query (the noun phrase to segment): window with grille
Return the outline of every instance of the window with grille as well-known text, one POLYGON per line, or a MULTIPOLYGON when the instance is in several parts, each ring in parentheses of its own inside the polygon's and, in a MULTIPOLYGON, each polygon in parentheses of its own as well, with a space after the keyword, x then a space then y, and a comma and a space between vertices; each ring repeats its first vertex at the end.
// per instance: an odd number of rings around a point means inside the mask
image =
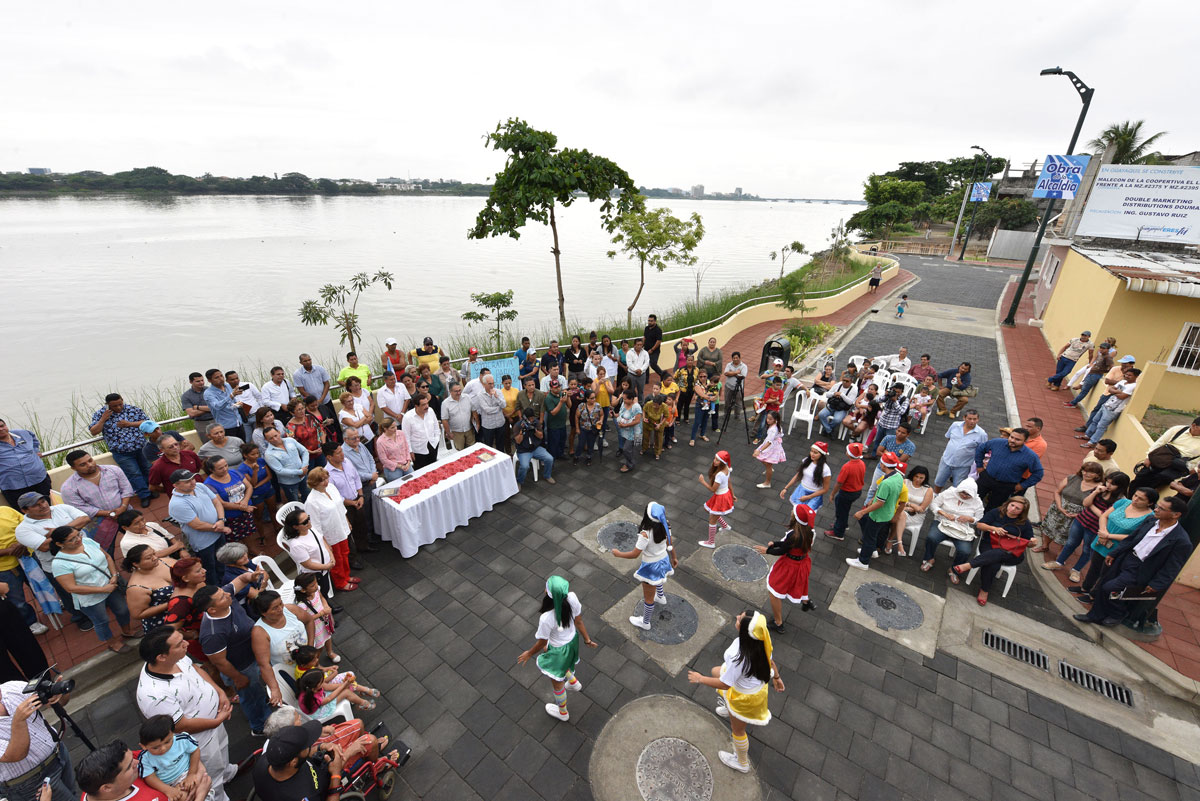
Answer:
POLYGON ((1200 324, 1192 323, 1185 323, 1173 351, 1167 368, 1172 371, 1200 375, 1200 324))

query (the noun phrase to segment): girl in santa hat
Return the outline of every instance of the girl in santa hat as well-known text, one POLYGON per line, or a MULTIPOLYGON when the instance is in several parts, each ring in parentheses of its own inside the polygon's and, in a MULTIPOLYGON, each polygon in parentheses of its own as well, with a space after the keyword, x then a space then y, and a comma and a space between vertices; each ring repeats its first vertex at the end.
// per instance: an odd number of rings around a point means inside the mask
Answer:
POLYGON ((815 514, 820 509, 828 491, 832 473, 827 463, 829 448, 827 443, 818 440, 812 444, 808 455, 800 464, 796 474, 788 482, 780 493, 780 499, 788 498, 791 505, 803 504, 811 508, 815 514), (787 493, 796 484, 796 488, 789 499, 787 493))
POLYGON ((813 541, 813 526, 816 514, 805 504, 798 504, 793 507, 793 521, 784 539, 754 548, 761 554, 783 556, 773 564, 767 579, 767 584, 774 621, 768 621, 767 625, 773 632, 782 632, 782 600, 786 598, 793 603, 799 603, 803 611, 811 611, 814 607, 808 596, 811 561, 809 554, 813 541))
POLYGON ((707 476, 702 473, 699 477, 700 483, 713 494, 703 506, 709 514, 708 519, 708 539, 698 542, 703 548, 715 548, 715 538, 718 528, 730 531, 731 527, 723 516, 733 510, 736 499, 731 487, 731 456, 726 450, 720 450, 715 456, 707 476))
POLYGON ((630 624, 644 630, 650 630, 655 603, 663 605, 667 603, 664 587, 667 579, 673 574, 678 563, 664 506, 655 502, 649 502, 645 511, 635 547, 629 551, 623 551, 613 548, 611 552, 614 557, 633 559, 640 557, 641 562, 634 575, 641 581, 643 592, 643 605, 641 614, 629 617, 630 624))

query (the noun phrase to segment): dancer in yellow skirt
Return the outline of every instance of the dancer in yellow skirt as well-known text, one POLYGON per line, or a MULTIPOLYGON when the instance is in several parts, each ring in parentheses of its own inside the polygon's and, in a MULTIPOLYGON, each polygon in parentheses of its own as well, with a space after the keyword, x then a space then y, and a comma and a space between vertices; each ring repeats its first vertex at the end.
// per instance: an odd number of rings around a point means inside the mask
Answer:
POLYGON ((723 763, 733 769, 747 774, 749 767, 747 725, 766 725, 771 719, 768 703, 768 682, 772 683, 776 691, 783 692, 785 687, 772 657, 772 646, 766 617, 755 611, 745 611, 737 616, 734 622, 737 638, 724 653, 724 663, 712 669, 711 676, 705 676, 695 671, 688 671, 688 681, 714 687, 720 696, 716 714, 730 719, 734 752, 721 751, 718 755, 723 763))

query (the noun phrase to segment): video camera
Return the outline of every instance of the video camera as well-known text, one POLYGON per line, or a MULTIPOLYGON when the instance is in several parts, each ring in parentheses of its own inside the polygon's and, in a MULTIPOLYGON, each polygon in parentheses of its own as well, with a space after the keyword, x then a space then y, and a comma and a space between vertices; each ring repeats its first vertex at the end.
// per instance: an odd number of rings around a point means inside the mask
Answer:
POLYGON ((36 694, 40 703, 44 705, 49 704, 49 699, 55 696, 67 694, 73 690, 76 684, 75 679, 65 678, 57 678, 63 675, 55 666, 51 666, 34 680, 29 682, 22 691, 26 694, 36 694))

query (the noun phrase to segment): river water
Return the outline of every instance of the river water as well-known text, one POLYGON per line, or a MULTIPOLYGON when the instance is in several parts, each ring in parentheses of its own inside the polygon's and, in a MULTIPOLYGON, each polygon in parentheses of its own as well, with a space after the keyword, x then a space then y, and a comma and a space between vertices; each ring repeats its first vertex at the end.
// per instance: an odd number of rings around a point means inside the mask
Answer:
MULTIPOLYGON (((357 306, 367 344, 393 336, 410 348, 426 334, 438 338, 462 328, 461 313, 473 308, 469 293, 515 290, 516 328, 538 331, 557 324, 557 302, 549 228, 530 223, 518 239, 467 240, 466 235, 485 199, 476 197, 212 197, 144 198, 107 196, 0 200, 0 268, 3 274, 4 322, 0 350, 6 377, 0 390, 0 417, 22 427, 34 409, 44 425, 66 414, 73 394, 92 400, 112 390, 137 398, 142 387, 184 388, 187 373, 215 366, 252 372, 252 365, 283 364, 290 373, 301 350, 325 357, 340 349, 333 329, 303 327, 296 314, 298 306, 326 282, 342 283, 355 272, 388 269, 397 277, 393 292, 371 288, 357 306)), ((703 290, 738 286, 778 274, 779 267, 766 254, 795 239, 816 250, 826 245, 831 227, 857 210, 858 206, 815 203, 706 201, 650 200, 650 206, 669 204, 677 216, 699 212, 708 231, 696 254, 708 267, 703 290)), ((638 288, 635 263, 605 256, 610 246, 594 208, 581 201, 558 214, 567 317, 585 323, 622 315, 638 288)), ((634 319, 696 294, 691 270, 675 267, 649 275, 634 319)))

